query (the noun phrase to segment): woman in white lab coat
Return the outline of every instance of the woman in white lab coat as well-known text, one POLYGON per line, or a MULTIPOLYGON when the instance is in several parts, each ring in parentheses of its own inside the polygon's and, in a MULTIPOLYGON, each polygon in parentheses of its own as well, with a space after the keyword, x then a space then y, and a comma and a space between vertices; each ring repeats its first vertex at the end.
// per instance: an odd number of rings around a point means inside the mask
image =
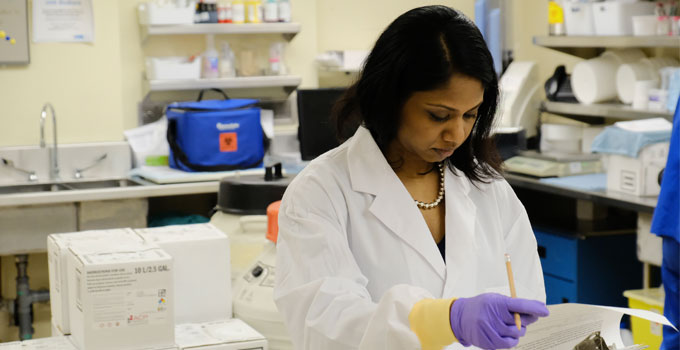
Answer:
POLYGON ((507 182, 500 175, 500 162, 490 137, 498 99, 497 79, 490 54, 478 29, 463 15, 449 7, 431 6, 414 9, 398 17, 380 36, 365 63, 361 76, 336 106, 338 131, 355 133, 341 145, 314 160, 294 179, 284 196, 279 215, 275 299, 297 350, 381 349, 437 349, 473 346, 489 349, 514 347, 528 325, 547 313, 543 280, 535 240, 526 212, 507 182), (507 252, 511 257, 518 299, 510 299, 504 256, 507 252), (516 327, 513 314, 521 314, 521 330, 516 327))

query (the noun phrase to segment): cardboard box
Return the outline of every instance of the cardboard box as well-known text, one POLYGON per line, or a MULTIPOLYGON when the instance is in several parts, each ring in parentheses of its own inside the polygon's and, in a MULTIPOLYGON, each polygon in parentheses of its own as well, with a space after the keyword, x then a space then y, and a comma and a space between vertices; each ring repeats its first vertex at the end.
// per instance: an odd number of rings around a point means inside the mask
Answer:
POLYGON ((129 241, 142 242, 143 240, 131 229, 114 229, 108 230, 83 231, 70 233, 54 234, 49 235, 47 239, 49 282, 51 302, 51 310, 53 327, 57 328, 60 332, 54 334, 70 334, 69 313, 69 299, 67 277, 67 265, 66 261, 68 248, 74 243, 87 245, 105 241, 109 244, 115 245, 125 241, 129 241))
POLYGON ((642 149, 639 153, 637 158, 633 158, 625 156, 612 154, 605 155, 607 166, 607 189, 615 191, 622 192, 637 196, 657 196, 660 192, 660 186, 658 180, 659 174, 665 166, 669 149, 669 142, 663 142, 650 145, 642 149))
POLYGON ((262 335, 242 321, 238 319, 228 319, 230 320, 212 322, 200 324, 187 324, 177 325, 175 330, 176 338, 176 343, 180 350, 268 350, 268 345, 267 340, 262 335))
POLYGON ((229 241, 227 236, 220 230, 209 224, 195 224, 160 227, 134 230, 147 241, 157 245, 172 256, 174 260, 175 286, 175 324, 207 322, 232 318, 232 298, 230 268, 229 241))
POLYGON ((57 337, 53 337, 36 339, 28 340, 21 342, 21 350, 78 350, 76 347, 67 336, 59 336, 57 337))
POLYGON ((107 251, 103 248, 71 246, 68 253, 68 281, 70 292, 73 297, 70 304, 71 329, 73 342, 81 349, 94 350, 107 350, 120 349, 133 350, 174 346, 174 318, 173 259, 169 254, 152 244, 141 242, 107 251))

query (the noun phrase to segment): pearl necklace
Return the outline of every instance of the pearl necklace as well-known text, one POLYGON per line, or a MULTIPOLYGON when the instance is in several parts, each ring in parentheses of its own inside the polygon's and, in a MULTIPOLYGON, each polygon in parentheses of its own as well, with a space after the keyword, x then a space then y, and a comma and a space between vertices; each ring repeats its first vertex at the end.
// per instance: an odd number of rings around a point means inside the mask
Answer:
POLYGON ((434 201, 430 203, 426 203, 416 200, 414 200, 419 209, 430 209, 434 208, 438 206, 442 200, 444 196, 444 171, 443 162, 438 164, 440 176, 440 185, 439 189, 438 196, 434 201))

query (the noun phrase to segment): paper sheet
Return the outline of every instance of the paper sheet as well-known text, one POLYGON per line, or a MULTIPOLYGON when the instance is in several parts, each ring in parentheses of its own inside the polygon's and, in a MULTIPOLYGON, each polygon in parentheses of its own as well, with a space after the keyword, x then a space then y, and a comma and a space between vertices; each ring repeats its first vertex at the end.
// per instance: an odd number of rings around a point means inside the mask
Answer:
POLYGON ((625 348, 620 336, 619 324, 623 314, 639 317, 666 325, 672 326, 666 318, 651 311, 570 303, 566 304, 549 305, 550 316, 541 319, 527 328, 527 332, 514 349, 521 350, 543 350, 547 349, 558 350, 570 350, 593 332, 600 331, 602 337, 608 345, 614 344, 618 350, 625 348))
POLYGON ((33 0, 33 42, 94 42, 94 22, 92 0, 33 0))
POLYGON ((628 121, 624 121, 616 122, 615 126, 622 129, 635 132, 671 131, 672 125, 669 121, 663 118, 652 118, 648 119, 636 120, 628 121))

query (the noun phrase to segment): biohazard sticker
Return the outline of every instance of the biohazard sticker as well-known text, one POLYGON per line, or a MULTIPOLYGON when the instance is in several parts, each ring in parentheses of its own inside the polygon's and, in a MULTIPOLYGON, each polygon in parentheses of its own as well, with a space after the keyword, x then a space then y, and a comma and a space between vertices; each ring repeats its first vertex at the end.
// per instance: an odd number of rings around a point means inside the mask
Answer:
POLYGON ((237 133, 233 132, 228 132, 226 133, 220 133, 220 152, 234 152, 238 150, 237 133))

